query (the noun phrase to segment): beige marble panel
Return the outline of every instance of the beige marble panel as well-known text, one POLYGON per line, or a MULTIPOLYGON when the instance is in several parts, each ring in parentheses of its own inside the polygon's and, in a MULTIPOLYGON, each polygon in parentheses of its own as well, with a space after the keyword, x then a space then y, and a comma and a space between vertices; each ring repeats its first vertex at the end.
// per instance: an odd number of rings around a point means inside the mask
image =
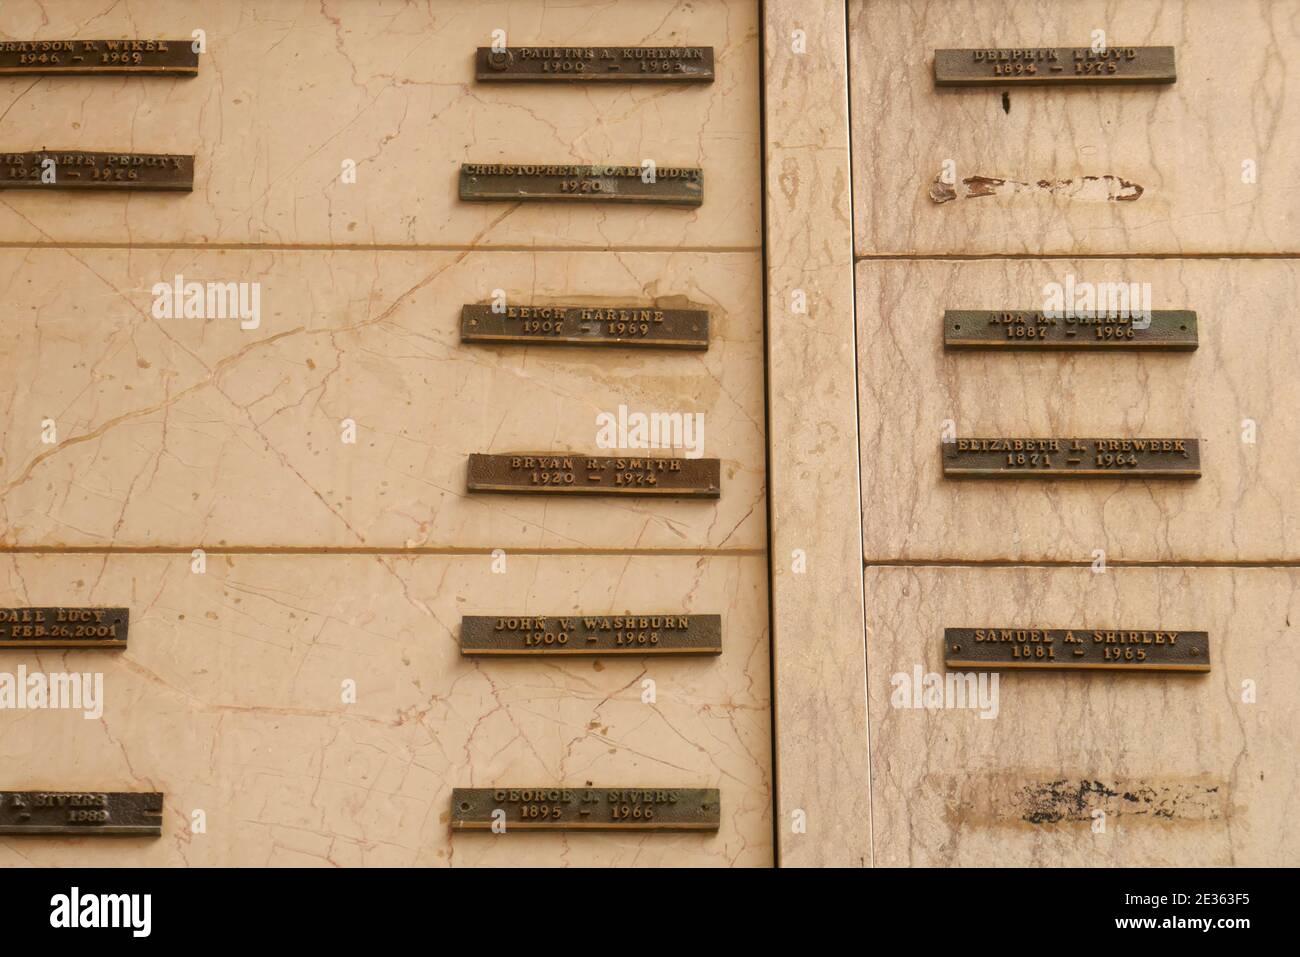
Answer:
POLYGON ((407 2, 403 0, 247 0, 217 3, 165 0, 131 6, 87 0, 8 0, 0 10, 0 35, 27 40, 137 36, 189 37, 194 29, 206 30, 207 50, 195 79, 13 77, 0 79, 0 141, 8 151, 69 148, 193 153, 197 159, 193 194, 75 195, 27 190, 0 194, 0 240, 25 242, 549 246, 582 247, 755 247, 760 243, 757 7, 751 0, 683 4, 670 0, 614 4, 598 0, 545 4, 516 0, 407 2), (456 194, 461 162, 640 163, 646 158, 662 166, 699 166, 705 171, 705 201, 698 210, 609 205, 461 203, 456 194), (712 85, 587 85, 475 84, 473 49, 490 44, 495 29, 505 30, 510 45, 713 45, 717 78, 712 85), (344 161, 356 162, 356 183, 341 182, 344 161))
POLYGON ((646 548, 762 548, 765 542, 762 302, 759 257, 754 254, 133 250, 73 249, 0 250, 0 288, 9 309, 0 330, 0 405, 7 423, 0 466, 0 540, 9 545, 646 548), (704 455, 722 459, 722 497, 716 501, 466 494, 466 462, 470 452, 569 451, 597 453, 597 413, 630 411, 704 413, 704 455), (497 288, 512 302, 650 302, 681 298, 711 310, 713 340, 708 352, 462 345, 458 339, 462 303, 489 301, 497 288), (243 330, 237 320, 154 319, 152 285, 179 274, 192 281, 261 283, 260 327, 243 330), (346 418, 357 423, 356 444, 342 442, 346 418), (45 420, 53 420, 56 442, 46 443, 45 420))
POLYGON ((1287 62, 1300 41, 1300 4, 1293 0, 991 0, 849 0, 857 254, 1296 253, 1300 248, 1300 190, 1292 173, 1300 150, 1300 75, 1287 62), (1174 45, 1179 79, 1173 86, 935 89, 932 54, 938 48, 1085 46, 1103 29, 1109 45, 1174 45), (970 197, 969 177, 989 177, 1009 182, 970 197), (950 161, 955 184, 947 190, 935 182, 950 161), (1246 163, 1254 163, 1255 181, 1244 176, 1246 163))
POLYGON ((1300 557, 1300 429, 1293 411, 1300 407, 1300 338, 1293 312, 1300 295, 1300 272, 1291 260, 1019 261, 861 263, 857 266, 864 531, 867 560, 1092 560, 1094 549, 1105 549, 1109 560, 1292 561, 1300 557), (1194 353, 944 352, 941 327, 943 309, 1042 308, 1042 288, 1071 274, 1077 282, 1149 282, 1153 308, 1190 308, 1198 312, 1200 347, 1194 353), (1188 482, 1125 480, 946 480, 941 476, 940 434, 947 420, 960 436, 1176 436, 1202 439, 1202 478, 1188 482), (1247 442, 1248 420, 1254 423, 1255 442, 1247 442))
POLYGON ((158 789, 168 794, 162 839, 0 838, 0 864, 76 865, 767 865, 772 858, 770 722, 765 562, 760 558, 616 557, 509 557, 505 574, 495 574, 488 556, 209 556, 205 574, 193 574, 188 555, 8 556, 0 559, 0 606, 66 604, 127 605, 133 615, 129 647, 121 653, 3 651, 0 671, 103 671, 106 703, 99 721, 68 711, 0 711, 0 788, 158 789), (451 787, 551 783, 719 787, 724 808, 718 834, 450 834, 448 823, 451 787), (723 654, 710 660, 651 658, 511 662, 461 659, 455 638, 461 614, 644 611, 651 609, 723 614, 723 654), (206 811, 206 834, 190 833, 195 809, 206 811), (343 681, 356 681, 356 703, 341 703, 343 681))
POLYGON ((870 786, 867 759, 862 596, 854 586, 861 566, 853 329, 852 248, 843 3, 778 0, 764 5, 767 204, 768 382, 772 503, 771 533, 777 762, 779 863, 783 866, 857 866, 870 862, 870 786), (795 53, 795 30, 806 38, 805 52, 795 53))
POLYGON ((1122 568, 1095 575, 1088 569, 868 568, 871 746, 877 863, 896 866, 1295 866, 1300 860, 1300 836, 1289 822, 1300 791, 1294 754, 1300 723, 1296 622, 1300 622, 1300 572, 1294 569, 1122 568), (1134 626, 1209 631, 1213 668, 1209 675, 1007 672, 998 676, 996 717, 984 720, 977 709, 901 708, 904 681, 894 675, 943 673, 942 628, 1011 624, 1063 627, 1134 626), (1105 812, 1104 832, 1097 830, 1094 811, 1105 812), (1254 702, 1245 701, 1247 682, 1254 683, 1254 702))

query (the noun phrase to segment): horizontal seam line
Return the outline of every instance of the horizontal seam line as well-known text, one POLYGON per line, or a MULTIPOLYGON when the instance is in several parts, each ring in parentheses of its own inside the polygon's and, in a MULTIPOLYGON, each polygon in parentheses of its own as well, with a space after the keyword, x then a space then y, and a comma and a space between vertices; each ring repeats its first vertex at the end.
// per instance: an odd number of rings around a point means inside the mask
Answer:
POLYGON ((183 546, 0 546, 0 555, 139 555, 189 555, 197 548, 208 554, 364 556, 441 555, 492 555, 498 550, 507 554, 520 555, 667 557, 685 556, 722 557, 761 557, 767 553, 764 548, 709 549, 705 548, 659 549, 627 548, 554 548, 485 546, 479 547, 428 546, 420 547, 276 546, 206 545, 197 543, 183 546))
POLYGON ((982 261, 1031 260, 1035 261, 1108 260, 1196 260, 1200 259, 1263 260, 1292 260, 1300 258, 1299 253, 1161 253, 1153 254, 1105 253, 1071 254, 1066 253, 1034 254, 997 253, 993 254, 855 254, 854 261, 898 261, 902 262, 951 261, 982 261))
POLYGON ((637 246, 633 245, 593 246, 476 245, 412 244, 254 244, 232 243, 165 243, 25 242, 0 240, 0 249, 69 249, 138 250, 196 250, 290 252, 294 251, 385 252, 504 252, 621 253, 759 253, 761 246, 637 246))
MULTIPOLYGON (((1023 560, 1001 559, 864 559, 864 567, 986 567, 1089 568, 1094 563, 1090 560, 1023 560)), ((1230 560, 1207 559, 1203 560, 1136 560, 1107 558, 1104 567, 1192 568, 1300 568, 1300 559, 1230 560)))

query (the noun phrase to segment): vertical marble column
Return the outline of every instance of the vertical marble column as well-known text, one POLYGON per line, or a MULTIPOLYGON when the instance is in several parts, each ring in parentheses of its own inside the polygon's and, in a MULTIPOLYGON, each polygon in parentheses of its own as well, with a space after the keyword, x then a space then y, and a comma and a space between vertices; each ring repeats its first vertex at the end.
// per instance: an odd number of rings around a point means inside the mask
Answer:
POLYGON ((859 866, 871 862, 865 663, 856 398, 845 10, 843 3, 814 0, 770 0, 764 4, 764 115, 769 451, 778 862, 784 866, 859 866))

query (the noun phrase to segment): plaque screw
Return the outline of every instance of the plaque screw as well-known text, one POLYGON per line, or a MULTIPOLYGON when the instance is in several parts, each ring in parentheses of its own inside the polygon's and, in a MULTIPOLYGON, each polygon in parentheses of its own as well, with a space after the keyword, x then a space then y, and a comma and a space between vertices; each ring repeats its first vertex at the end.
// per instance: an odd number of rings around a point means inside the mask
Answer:
POLYGON ((952 652, 956 652, 960 651, 961 647, 959 644, 954 644, 951 648, 952 652))
POLYGON ((459 809, 463 812, 467 812, 470 808, 470 804, 467 802, 462 802, 459 809))

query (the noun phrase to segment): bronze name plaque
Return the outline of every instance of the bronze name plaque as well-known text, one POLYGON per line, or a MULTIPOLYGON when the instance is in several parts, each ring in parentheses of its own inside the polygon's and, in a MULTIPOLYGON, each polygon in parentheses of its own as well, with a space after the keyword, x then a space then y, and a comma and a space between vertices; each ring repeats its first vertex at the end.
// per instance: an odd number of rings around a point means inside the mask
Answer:
POLYGON ((674 496, 712 499, 720 497, 720 459, 669 458, 636 456, 593 456, 565 453, 473 454, 468 464, 468 490, 474 492, 674 496))
POLYGON ((637 81, 712 82, 714 78, 714 52, 712 47, 512 47, 501 50, 481 47, 476 50, 476 79, 481 82, 490 81, 622 82, 637 81))
POLYGON ((1033 438, 1000 437, 996 438, 961 438, 941 444, 943 475, 948 478, 1042 478, 1075 477, 1193 479, 1200 478, 1199 440, 1185 438, 1033 438))
POLYGON ((543 787, 539 788, 453 788, 450 826, 454 830, 494 830, 499 833, 519 830, 718 831, 720 820, 720 794, 718 789, 646 788, 543 787))
POLYGON ((460 638, 461 654, 467 656, 592 655, 718 655, 721 651, 721 616, 714 614, 653 614, 624 615, 517 616, 464 616, 461 621, 460 638))
POLYGON ((0 608, 0 648, 13 647, 44 648, 123 647, 127 646, 129 611, 125 608, 60 607, 0 608))
POLYGON ((191 40, 147 40, 112 39, 108 40, 70 40, 0 41, 0 75, 44 74, 65 75, 108 75, 131 74, 181 76, 195 76, 198 71, 198 57, 191 40))
POLYGON ((0 791, 0 834, 44 834, 134 836, 161 836, 164 794, 157 792, 63 792, 41 791, 0 791))
POLYGON ((934 79, 937 87, 1073 84, 1167 84, 1176 82, 1175 51, 1173 46, 1141 47, 1109 47, 1100 51, 1085 47, 992 48, 978 49, 938 49, 934 56, 934 79))
POLYGON ((0 188, 148 190, 173 190, 190 191, 193 187, 194 159, 193 155, 47 150, 0 154, 0 188))
POLYGON ((557 201, 634 203, 696 207, 703 203, 703 174, 700 168, 661 167, 651 172, 638 166, 495 164, 462 164, 460 172, 460 198, 464 201, 557 201))
POLYGON ((951 349, 1136 350, 1193 351, 1198 347, 1197 314, 1187 310, 1152 310, 1148 318, 1100 313, 1054 316, 1043 311, 1027 310, 944 310, 944 346, 951 349))
POLYGON ((945 628, 945 665, 951 669, 999 670, 1004 669, 1035 669, 1058 670, 1088 669, 1209 672, 1210 668, 1208 632, 1199 631, 1089 629, 991 628, 945 628))
POLYGON ((563 305, 523 306, 508 305, 498 312, 490 305, 468 304, 462 307, 461 339, 465 342, 613 346, 701 350, 707 350, 709 342, 709 312, 702 309, 663 309, 633 306, 567 306, 563 305))

